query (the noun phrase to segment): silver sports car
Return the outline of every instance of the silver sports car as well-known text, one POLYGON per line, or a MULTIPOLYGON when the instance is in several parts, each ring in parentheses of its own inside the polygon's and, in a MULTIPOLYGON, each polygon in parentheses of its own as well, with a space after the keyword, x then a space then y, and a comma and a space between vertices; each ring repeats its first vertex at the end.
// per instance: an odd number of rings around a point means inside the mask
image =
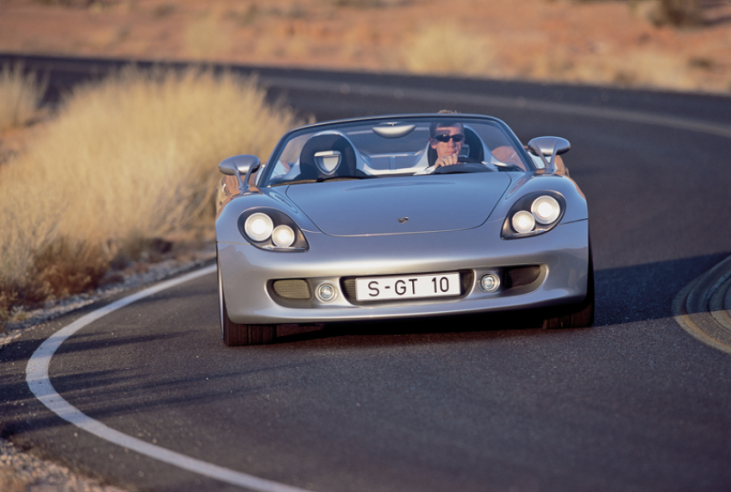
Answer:
POLYGON ((227 346, 268 343, 294 326, 338 321, 407 318, 523 310, 541 314, 544 327, 590 327, 594 316, 594 285, 586 198, 569 175, 559 155, 569 150, 569 142, 559 137, 539 137, 524 147, 506 124, 492 117, 449 113, 369 117, 313 124, 295 129, 282 136, 267 163, 252 155, 233 156, 219 163, 223 175, 216 225, 222 338, 227 346))

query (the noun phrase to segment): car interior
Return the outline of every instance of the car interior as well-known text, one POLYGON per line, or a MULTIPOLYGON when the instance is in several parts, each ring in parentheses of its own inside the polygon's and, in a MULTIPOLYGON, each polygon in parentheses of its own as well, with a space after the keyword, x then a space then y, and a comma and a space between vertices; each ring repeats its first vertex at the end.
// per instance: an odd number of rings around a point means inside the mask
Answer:
MULTIPOLYGON (((314 132, 308 135, 298 135, 289 141, 282 152, 269 181, 271 185, 290 183, 315 182, 339 179, 357 179, 392 175, 407 176, 432 173, 437 156, 429 141, 429 126, 428 121, 413 125, 403 125, 404 131, 383 131, 393 128, 380 125, 343 126, 337 129, 314 132), (282 159, 286 154, 290 159, 282 159)), ((465 158, 465 162, 487 168, 474 170, 502 171, 511 170, 516 171, 527 170, 526 166, 517 157, 508 163, 502 162, 499 157, 505 155, 504 149, 514 150, 514 146, 501 131, 496 131, 495 127, 486 125, 478 131, 475 125, 464 124, 465 139, 459 155, 465 158)))

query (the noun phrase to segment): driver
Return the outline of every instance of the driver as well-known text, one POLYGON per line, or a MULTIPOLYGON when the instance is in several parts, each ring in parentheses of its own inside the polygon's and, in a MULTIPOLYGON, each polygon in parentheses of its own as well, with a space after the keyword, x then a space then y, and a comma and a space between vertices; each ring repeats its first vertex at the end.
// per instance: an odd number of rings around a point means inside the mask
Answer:
POLYGON ((458 158, 465 140, 463 123, 455 122, 441 121, 443 122, 435 122, 430 125, 430 136, 429 140, 431 148, 436 151, 437 157, 434 165, 434 169, 445 166, 453 165, 458 163, 458 158))

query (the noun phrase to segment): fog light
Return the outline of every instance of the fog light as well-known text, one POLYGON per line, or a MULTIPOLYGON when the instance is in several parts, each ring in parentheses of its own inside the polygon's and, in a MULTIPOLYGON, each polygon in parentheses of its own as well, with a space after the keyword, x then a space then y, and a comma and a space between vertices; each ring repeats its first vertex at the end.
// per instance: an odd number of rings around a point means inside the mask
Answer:
POLYGON ((494 274, 490 273, 482 277, 481 282, 481 286, 482 290, 489 293, 494 292, 499 288, 500 284, 500 280, 498 276, 494 274))
POLYGON ((323 284, 318 287, 317 292, 317 296, 321 301, 328 302, 332 300, 336 297, 337 293, 336 289, 333 285, 329 284, 323 284))

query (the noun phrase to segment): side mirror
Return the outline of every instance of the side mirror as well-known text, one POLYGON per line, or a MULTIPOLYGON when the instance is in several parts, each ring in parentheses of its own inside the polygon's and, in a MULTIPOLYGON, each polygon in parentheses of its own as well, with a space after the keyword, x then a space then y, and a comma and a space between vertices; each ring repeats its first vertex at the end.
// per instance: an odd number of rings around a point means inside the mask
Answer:
POLYGON ((241 174, 246 175, 251 167, 256 167, 260 162, 259 157, 252 155, 237 155, 223 160, 219 164, 219 170, 222 174, 229 175, 234 175, 241 174))
POLYGON ((250 174, 260 166, 260 160, 257 156, 251 155, 237 155, 225 159, 219 163, 219 171, 225 175, 235 175, 239 182, 239 193, 245 193, 248 189, 248 181, 250 174), (246 177, 242 179, 242 173, 246 177))
POLYGON ((570 143, 568 140, 558 137, 538 137, 531 140, 528 144, 528 148, 530 152, 537 156, 540 156, 546 167, 545 172, 552 173, 555 171, 555 167, 554 163, 556 155, 560 155, 569 151, 571 147, 570 143), (550 157, 550 161, 546 160, 546 157, 550 157))

